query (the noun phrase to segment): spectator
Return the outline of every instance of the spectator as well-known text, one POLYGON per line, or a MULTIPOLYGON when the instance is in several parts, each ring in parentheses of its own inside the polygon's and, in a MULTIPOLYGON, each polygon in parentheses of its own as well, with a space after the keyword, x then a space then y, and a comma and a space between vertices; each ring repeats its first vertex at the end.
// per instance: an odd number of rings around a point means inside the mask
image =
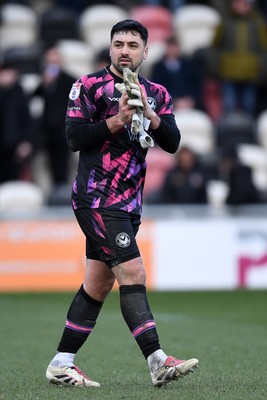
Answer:
POLYGON ((235 205, 233 206, 248 204, 256 204, 260 202, 260 194, 253 181, 252 170, 250 167, 241 164, 236 153, 236 149, 232 148, 225 151, 220 160, 218 164, 218 177, 227 183, 229 187, 229 193, 226 202, 229 205, 235 205))
MULTIPOLYGON (((4 62, 0 66, 0 182, 23 179, 23 173, 28 169, 30 158, 33 152, 32 135, 32 120, 28 104, 28 99, 19 82, 19 73, 13 66, 4 62)), ((30 180, 30 174, 26 177, 30 180)))
POLYGON ((44 101, 44 111, 37 126, 41 133, 40 141, 39 145, 45 149, 49 158, 53 184, 57 186, 68 182, 68 174, 69 168, 70 152, 66 144, 64 131, 66 110, 67 108, 68 98, 72 85, 75 79, 71 76, 62 70, 61 59, 60 53, 57 47, 50 47, 45 51, 42 77, 42 81, 34 93, 34 96, 40 96, 44 101))
POLYGON ((110 49, 107 47, 106 47, 102 49, 96 54, 96 65, 97 69, 101 69, 110 65, 111 60, 110 57, 110 49))
POLYGON ((265 0, 259 0, 257 1, 259 8, 260 12, 262 12, 265 19, 266 21, 267 19, 267 1, 265 0))
POLYGON ((171 12, 174 12, 181 7, 187 3, 187 1, 185 0, 144 0, 144 4, 148 5, 159 6, 161 6, 170 9, 171 12))
POLYGON ((150 196, 147 203, 183 204, 204 204, 207 202, 206 189, 207 178, 205 169, 194 152, 189 147, 183 146, 177 152, 176 164, 167 174, 164 182, 159 192, 150 196))
POLYGON ((198 0, 200 1, 194 0, 144 0, 144 4, 155 5, 159 5, 167 8, 171 10, 169 11, 175 12, 181 7, 193 4, 193 5, 198 4, 211 6, 220 9, 225 6, 225 0, 198 0))
POLYGON ((257 100, 257 86, 266 73, 264 66, 265 53, 267 49, 267 26, 265 21, 259 13, 253 1, 245 0, 231 0, 229 11, 223 17, 216 31, 213 44, 213 49, 215 49, 218 57, 218 62, 215 63, 218 76, 222 81, 223 112, 239 111, 243 111, 251 115, 255 115, 257 100))
POLYGON ((174 109, 191 108, 202 108, 201 94, 202 90, 201 75, 198 67, 192 59, 181 55, 180 46, 175 37, 170 37, 166 42, 166 49, 164 57, 153 66, 151 80, 161 84, 167 88, 173 99, 174 109))
POLYGON ((219 11, 224 12, 229 2, 229 0, 225 1, 226 0, 187 0, 185 1, 186 5, 194 5, 196 4, 208 6, 212 7, 218 10, 219 11))
MULTIPOLYGON (((257 98, 256 117, 256 118, 260 116, 259 115, 267 110, 267 95, 266 97, 267 89, 267 74, 266 76, 266 81, 259 85, 258 89, 257 98)), ((267 68, 267 65, 266 66, 267 68)))
MULTIPOLYGON (((88 1, 86 0, 74 0, 76 1, 70 0, 54 0, 54 2, 53 2, 56 7, 64 9, 68 9, 75 12, 78 16, 83 12, 86 7, 88 7, 88 1)), ((96 2, 90 1, 90 5, 95 3, 96 2)))

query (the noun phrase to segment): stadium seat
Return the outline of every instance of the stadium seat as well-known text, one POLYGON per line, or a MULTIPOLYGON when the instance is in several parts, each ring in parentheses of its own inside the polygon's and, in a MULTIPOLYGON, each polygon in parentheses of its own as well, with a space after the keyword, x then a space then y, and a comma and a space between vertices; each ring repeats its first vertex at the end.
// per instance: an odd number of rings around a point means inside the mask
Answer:
POLYGON ((41 78, 40 74, 34 73, 21 73, 20 76, 19 80, 22 87, 24 91, 27 95, 31 96, 40 83, 41 82, 41 78))
POLYGON ((78 78, 83 75, 93 72, 94 68, 94 52, 92 48, 88 44, 80 40, 66 39, 58 42, 58 46, 60 53, 62 57, 63 65, 64 70, 76 78, 78 78))
POLYGON ((248 165, 252 170, 252 178, 255 185, 257 189, 263 192, 267 190, 267 156, 266 149, 259 145, 255 144, 239 144, 237 147, 237 154, 238 158, 243 165, 248 165))
POLYGON ((168 37, 172 35, 173 31, 172 20, 172 13, 166 8, 162 6, 152 5, 140 5, 132 8, 130 12, 130 18, 138 21, 145 25, 148 30, 149 34, 149 38, 148 43, 158 42, 165 41, 168 37))
POLYGON ((205 77, 203 80, 202 88, 202 92, 203 104, 206 111, 213 121, 218 121, 222 114, 223 110, 222 98, 221 87, 221 83, 219 80, 210 78, 211 77, 205 77))
POLYGON ((149 195, 153 192, 157 190, 162 186, 166 173, 174 166, 175 162, 175 156, 162 150, 160 147, 156 146, 148 150, 146 159, 147 167, 146 181, 144 189, 144 200, 146 200, 149 195))
POLYGON ((46 11, 40 16, 39 31, 39 39, 45 43, 49 45, 54 44, 58 41, 64 39, 79 39, 78 30, 78 19, 75 13, 68 9, 56 7, 57 8, 52 8, 46 11))
POLYGON ((41 62, 43 51, 41 44, 33 44, 33 45, 25 47, 18 46, 14 46, 7 49, 4 54, 5 62, 12 65, 17 68, 20 73, 24 74, 37 74, 41 72, 41 62))
POLYGON ((81 38, 88 44, 97 52, 104 48, 109 46, 110 42, 110 31, 113 25, 119 21, 128 18, 128 13, 121 7, 116 5, 104 4, 99 4, 88 7, 81 13, 78 24, 79 24, 79 30, 81 38))
POLYGON ((221 180, 209 180, 207 183, 207 189, 206 187, 207 192, 207 196, 208 204, 215 209, 219 209, 223 207, 225 205, 227 197, 229 193, 229 187, 227 183, 221 180))
POLYGON ((182 54, 192 55, 196 50, 209 47, 212 41, 215 30, 221 19, 219 12, 214 8, 207 5, 193 4, 191 5, 185 5, 179 8, 174 12, 173 19, 173 27, 178 40, 180 41, 182 54))
POLYGON ((33 10, 29 6, 20 4, 5 4, 1 6, 0 13, 0 18, 1 22, 0 29, 0 49, 2 51, 14 46, 25 46, 23 47, 29 46, 33 44, 37 38, 37 16, 33 10))
POLYGON ((255 143, 255 124, 253 118, 247 114, 242 112, 232 112, 222 116, 216 123, 216 143, 218 148, 222 150, 234 148, 238 145, 242 143, 255 143))
POLYGON ((8 211, 17 212, 26 211, 34 211, 39 210, 43 206, 44 202, 44 196, 42 191, 39 186, 31 182, 21 181, 9 181, 0 185, 0 212, 8 211))
POLYGON ((191 148, 197 155, 202 156, 210 155, 214 150, 214 128, 213 123, 210 117, 206 113, 199 110, 193 109, 188 110, 176 110, 174 114, 177 124, 181 132, 181 146, 187 146, 191 148))
POLYGON ((267 148, 267 111, 263 111, 258 117, 256 121, 256 137, 258 142, 265 150, 266 152, 267 148))

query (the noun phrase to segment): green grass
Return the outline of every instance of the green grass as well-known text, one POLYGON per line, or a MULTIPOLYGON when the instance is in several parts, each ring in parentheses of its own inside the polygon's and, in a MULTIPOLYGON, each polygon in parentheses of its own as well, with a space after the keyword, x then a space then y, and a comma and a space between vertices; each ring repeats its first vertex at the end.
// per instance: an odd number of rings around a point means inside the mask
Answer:
POLYGON ((266 311, 267 299, 267 291, 234 291, 232 292, 149 292, 149 300, 156 320, 162 346, 167 353, 181 358, 196 357, 200 359, 200 367, 196 373, 162 388, 154 388, 151 383, 147 365, 120 314, 118 293, 112 293, 107 301, 94 331, 76 358, 77 365, 94 379, 101 383, 101 388, 65 388, 48 385, 44 376, 46 367, 54 353, 64 325, 66 312, 73 293, 49 294, 0 294, 1 321, 0 326, 1 351, 0 400, 67 400, 94 399, 121 400, 125 399, 160 400, 170 399, 189 400, 238 400, 267 399, 267 315, 266 311))

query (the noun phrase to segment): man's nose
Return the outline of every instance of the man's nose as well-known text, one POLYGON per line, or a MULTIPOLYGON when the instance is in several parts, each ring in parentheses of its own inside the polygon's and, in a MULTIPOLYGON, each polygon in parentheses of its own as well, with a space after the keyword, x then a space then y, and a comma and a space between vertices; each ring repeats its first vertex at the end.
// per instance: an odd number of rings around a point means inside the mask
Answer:
POLYGON ((122 54, 128 54, 128 47, 126 43, 122 48, 121 50, 122 54))

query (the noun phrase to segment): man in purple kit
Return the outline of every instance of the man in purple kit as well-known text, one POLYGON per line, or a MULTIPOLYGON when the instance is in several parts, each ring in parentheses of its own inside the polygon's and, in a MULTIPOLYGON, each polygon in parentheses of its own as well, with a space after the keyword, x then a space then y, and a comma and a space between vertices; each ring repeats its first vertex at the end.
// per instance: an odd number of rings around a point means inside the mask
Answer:
MULTIPOLYGON (((148 303, 146 292, 146 275, 143 263, 135 238, 139 227, 142 208, 142 194, 145 177, 147 148, 142 147, 137 134, 133 134, 131 130, 133 115, 137 115, 137 107, 133 106, 126 93, 122 93, 117 89, 123 82, 123 71, 125 67, 138 74, 141 63, 147 56, 148 50, 147 45, 148 33, 146 28, 137 21, 125 20, 114 25, 111 31, 111 42, 110 49, 111 65, 97 72, 80 78, 72 87, 66 120, 66 134, 67 142, 71 150, 80 152, 78 173, 73 185, 72 198, 73 209, 78 222, 86 237, 86 265, 84 281, 74 298, 68 311, 66 325, 55 355, 47 368, 46 377, 51 383, 70 386, 100 386, 100 384, 90 379, 74 365, 75 355, 82 346, 93 329, 104 301, 111 290, 116 279, 119 285, 121 312, 131 332, 147 361, 153 385, 162 386, 187 374, 198 366, 198 359, 182 360, 166 355, 160 346, 154 319, 148 303)), ((144 120, 150 124, 147 132, 163 150, 172 153, 177 151, 180 140, 180 133, 172 113, 172 101, 168 92, 163 86, 151 82, 138 75, 139 82, 134 88, 142 102, 144 120)))

